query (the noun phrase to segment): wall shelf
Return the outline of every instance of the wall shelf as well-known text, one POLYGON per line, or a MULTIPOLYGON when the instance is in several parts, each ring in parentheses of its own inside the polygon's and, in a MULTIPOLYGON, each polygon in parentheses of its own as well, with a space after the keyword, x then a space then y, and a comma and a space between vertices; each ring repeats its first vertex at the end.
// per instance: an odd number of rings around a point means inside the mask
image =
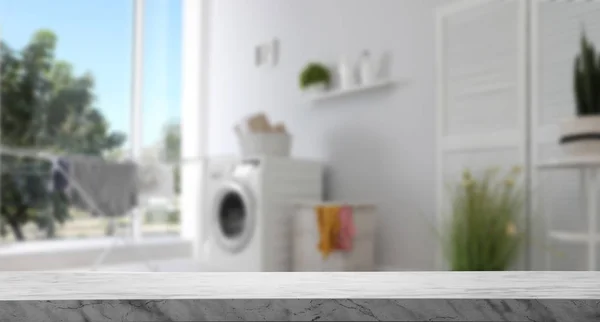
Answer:
MULTIPOLYGON (((347 89, 336 89, 319 93, 313 94, 312 101, 320 101, 332 99, 361 93, 370 91, 379 90, 390 87, 394 85, 400 83, 392 80, 383 80, 372 84, 364 85, 358 85, 355 87, 347 89)), ((401 83, 408 83, 405 81, 401 83)))
POLYGON ((537 164, 538 168, 543 169, 549 169, 584 168, 600 168, 600 156, 573 156, 571 157, 566 157, 558 159, 548 160, 537 164))
MULTIPOLYGON (((548 234, 549 237, 554 240, 567 243, 584 244, 584 245, 588 243, 590 239, 587 233, 572 232, 554 231, 550 231, 548 234)), ((593 242, 598 243, 600 242, 600 236, 594 236, 593 242)))

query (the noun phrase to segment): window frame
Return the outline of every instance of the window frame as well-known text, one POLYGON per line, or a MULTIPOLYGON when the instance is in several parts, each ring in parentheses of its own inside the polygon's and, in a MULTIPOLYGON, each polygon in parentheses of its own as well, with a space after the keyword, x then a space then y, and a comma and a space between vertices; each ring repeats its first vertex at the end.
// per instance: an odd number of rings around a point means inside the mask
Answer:
POLYGON ((210 41, 210 12, 212 4, 211 0, 182 0, 182 67, 181 114, 186 116, 181 118, 181 174, 180 212, 181 216, 181 237, 192 242, 192 255, 195 260, 202 260, 203 235, 206 229, 203 225, 202 216, 206 216, 206 200, 205 187, 206 159, 208 148, 208 124, 209 110, 208 106, 210 41))
MULTIPOLYGON (((131 156, 134 161, 140 160, 142 155, 143 143, 143 98, 144 76, 144 35, 145 27, 144 23, 145 5, 145 0, 133 0, 133 21, 132 44, 132 74, 130 116, 130 142, 131 156)), ((132 211, 132 218, 130 224, 132 237, 135 242, 139 242, 143 238, 142 234, 143 212, 139 209, 132 211)))
MULTIPOLYGON (((182 67, 181 114, 181 135, 181 160, 198 160, 198 162, 183 162, 181 166, 180 235, 164 242, 166 249, 156 260, 180 258, 182 254, 192 253, 194 258, 198 258, 200 241, 201 221, 198 215, 203 208, 204 166, 203 158, 206 150, 206 95, 207 81, 206 70, 208 55, 208 20, 210 1, 181 0, 182 6, 182 62, 182 67)), ((77 241, 76 245, 57 247, 63 240, 52 240, 35 242, 36 246, 26 245, 10 245, 11 252, 0 252, 0 271, 11 270, 39 270, 50 253, 56 261, 63 262, 55 269, 69 269, 79 266, 72 262, 73 258, 89 258, 109 246, 110 242, 121 237, 105 237, 103 246, 99 246, 98 239, 91 240, 86 244, 86 240, 77 241), (17 262, 26 264, 16 265, 17 262)), ((130 152, 133 160, 139 160, 142 155, 143 145, 143 112, 144 64, 145 0, 133 0, 132 64, 130 139, 130 152)), ((135 252, 152 253, 152 248, 159 237, 142 237, 143 212, 139 210, 132 214, 130 238, 133 243, 129 245, 118 244, 113 248, 118 254, 135 252)), ((106 264, 119 264, 129 262, 128 256, 115 256, 121 259, 111 261, 106 264)), ((131 258, 139 262, 139 255, 131 258)))

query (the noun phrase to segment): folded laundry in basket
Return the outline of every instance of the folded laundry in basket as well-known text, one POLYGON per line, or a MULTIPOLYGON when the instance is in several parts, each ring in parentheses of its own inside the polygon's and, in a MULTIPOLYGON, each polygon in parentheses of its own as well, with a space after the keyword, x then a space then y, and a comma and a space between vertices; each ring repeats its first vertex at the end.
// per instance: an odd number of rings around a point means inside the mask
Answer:
POLYGON ((125 215, 137 205, 138 184, 137 175, 137 166, 132 162, 113 162, 97 158, 81 156, 68 157, 69 171, 69 193, 72 205, 73 206, 84 210, 91 211, 93 215, 100 216, 121 216, 125 215), (88 198, 98 207, 95 210, 90 204, 88 198), (84 191, 87 196, 82 195, 80 189, 84 191))
POLYGON ((324 258, 328 257, 330 253, 334 251, 337 245, 341 227, 340 216, 339 218, 340 206, 317 206, 315 210, 319 232, 319 241, 318 248, 324 258))
POLYGON ((268 133, 273 134, 275 133, 280 134, 289 134, 286 127, 284 123, 278 123, 272 124, 266 114, 261 112, 254 114, 248 116, 243 119, 240 124, 236 124, 233 128, 235 133, 238 138, 251 134, 264 134, 268 133))
POLYGON ((356 233, 353 216, 353 211, 352 207, 348 206, 344 206, 339 209, 340 230, 337 243, 336 248, 347 251, 351 250, 353 245, 353 239, 356 233))

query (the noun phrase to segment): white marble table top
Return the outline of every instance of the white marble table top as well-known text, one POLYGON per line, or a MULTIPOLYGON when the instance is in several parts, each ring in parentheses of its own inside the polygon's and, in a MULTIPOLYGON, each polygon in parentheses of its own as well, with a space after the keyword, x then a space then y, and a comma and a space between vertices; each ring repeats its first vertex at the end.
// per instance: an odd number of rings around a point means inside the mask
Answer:
POLYGON ((0 277, 0 300, 51 300, 146 299, 203 299, 218 298, 225 299, 280 298, 295 299, 334 298, 373 299, 379 298, 398 299, 458 299, 462 298, 481 299, 600 299, 600 273, 596 272, 375 272, 353 273, 144 273, 82 272, 1 272, 0 277))

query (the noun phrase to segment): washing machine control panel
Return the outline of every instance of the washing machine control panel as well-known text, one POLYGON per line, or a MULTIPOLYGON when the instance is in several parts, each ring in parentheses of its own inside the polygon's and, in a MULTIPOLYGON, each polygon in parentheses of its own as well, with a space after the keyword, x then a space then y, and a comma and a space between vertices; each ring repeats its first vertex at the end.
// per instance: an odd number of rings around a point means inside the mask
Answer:
POLYGON ((244 165, 244 166, 257 168, 260 167, 261 164, 261 160, 260 159, 256 159, 248 158, 250 159, 245 159, 241 161, 240 165, 244 165))
POLYGON ((234 166, 232 170, 232 175, 237 177, 242 176, 247 176, 250 172, 254 171, 259 168, 260 164, 260 160, 256 159, 245 159, 240 163, 234 166))
POLYGON ((250 173, 257 170, 261 165, 261 159, 245 159, 240 162, 233 165, 223 166, 212 170, 209 175, 211 179, 215 180, 219 180, 228 177, 232 176, 237 177, 242 176, 246 176, 250 173))

